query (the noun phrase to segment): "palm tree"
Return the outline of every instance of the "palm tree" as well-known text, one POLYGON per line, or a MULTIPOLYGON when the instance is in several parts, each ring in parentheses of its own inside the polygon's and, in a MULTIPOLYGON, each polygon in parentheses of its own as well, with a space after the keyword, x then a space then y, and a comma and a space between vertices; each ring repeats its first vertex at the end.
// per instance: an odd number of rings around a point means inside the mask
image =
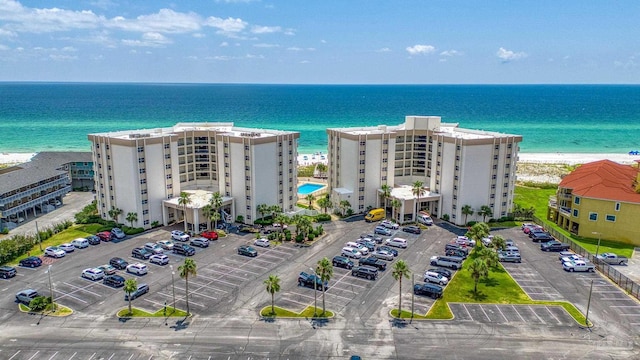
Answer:
POLYGON ((350 202, 346 200, 341 200, 339 204, 342 211, 342 216, 345 216, 345 213, 346 209, 350 208, 351 206, 350 202))
POLYGON ((477 285, 481 277, 487 276, 488 272, 488 268, 486 262, 480 258, 475 258, 471 263, 468 269, 471 273, 471 276, 474 281, 474 294, 477 294, 477 285))
POLYGON ((402 202, 398 199, 393 199, 391 202, 391 206, 393 210, 392 218, 395 219, 396 219, 395 215, 400 207, 402 207, 402 202))
POLYGON ((126 221, 130 222, 131 226, 132 227, 133 227, 133 223, 138 221, 137 213, 133 212, 128 212, 126 216, 126 221))
POLYGON ((215 192, 211 197, 209 201, 209 202, 213 209, 217 210, 216 211, 220 209, 222 206, 223 201, 222 196, 219 192, 215 192))
POLYGON ((467 216, 472 215, 474 214, 474 210, 472 209, 470 205, 464 205, 461 209, 462 214, 465 216, 464 224, 466 225, 467 223, 467 216))
POLYGON ((273 218, 274 218, 279 214, 283 213, 283 211, 281 207, 277 205, 273 205, 269 207, 269 212, 271 212, 272 219, 273 218))
POLYGON ((321 315, 325 315, 325 288, 324 284, 332 278, 333 274, 333 265, 331 261, 326 257, 318 261, 317 265, 316 272, 321 280, 322 286, 322 308, 323 310, 321 315))
POLYGON ((123 290, 127 294, 129 313, 131 316, 132 312, 132 307, 131 303, 132 297, 131 299, 131 294, 137 290, 137 280, 133 278, 128 278, 130 279, 126 279, 124 285, 123 290))
POLYGON ((214 229, 217 229, 217 223, 220 219, 221 221, 221 215, 219 211, 215 211, 210 215, 209 219, 212 221, 214 221, 214 229))
POLYGON ((324 213, 327 213, 327 209, 331 206, 331 201, 329 197, 327 196, 325 196, 317 200, 318 207, 319 206, 324 209, 324 213))
POLYGON ((272 306, 271 313, 275 315, 274 302, 274 297, 275 293, 280 291, 280 278, 276 275, 269 275, 268 279, 267 279, 262 283, 264 283, 266 287, 266 291, 271 294, 272 302, 272 306))
POLYGON ((179 275, 180 277, 185 279, 185 293, 186 299, 187 315, 190 315, 189 301, 189 297, 188 282, 189 276, 195 277, 197 274, 197 265, 193 259, 185 258, 184 263, 178 267, 179 275))
POLYGON ((505 239, 501 236, 499 235, 495 235, 497 236, 494 236, 491 243, 492 247, 496 250, 503 250, 505 247, 506 249, 506 243, 505 239))
POLYGON ((315 199, 315 196, 313 194, 309 194, 304 198, 308 201, 309 205, 309 209, 313 210, 312 204, 315 199))
POLYGON ((179 197, 178 200, 178 204, 182 206, 183 206, 184 224, 184 228, 185 234, 187 231, 187 217, 186 208, 189 203, 191 203, 190 195, 189 193, 182 191, 184 192, 181 192, 179 197))
POLYGON ((491 217, 493 215, 492 210, 489 206, 485 205, 483 205, 477 213, 483 217, 483 222, 485 222, 487 216, 491 217))
POLYGON ((387 184, 383 184, 381 187, 383 200, 384 204, 383 207, 386 211, 387 206, 387 202, 389 198, 391 195, 392 188, 391 186, 387 184))
POLYGON ((259 204, 256 209, 261 215, 261 219, 264 219, 265 215, 265 213, 269 212, 270 206, 266 204, 259 204))
POLYGON ((399 281, 399 302, 398 315, 401 319, 401 313, 402 291, 402 277, 409 279, 411 272, 408 267, 407 263, 403 260, 398 260, 394 265, 392 275, 394 279, 399 281))
POLYGON ((115 207, 112 207, 111 210, 108 211, 109 216, 115 221, 117 222, 117 218, 122 214, 123 210, 115 207))
POLYGON ((414 219, 416 219, 418 214, 418 210, 419 198, 426 193, 423 182, 419 181, 415 181, 412 185, 412 193, 416 198, 416 204, 415 208, 414 219))
POLYGON ((322 177, 320 178, 326 177, 326 171, 328 170, 328 166, 326 164, 322 163, 318 163, 316 166, 317 171, 318 169, 319 177, 322 177))
POLYGON ((289 216, 282 214, 280 214, 275 217, 274 222, 280 224, 279 235, 278 237, 283 240, 284 240, 283 234, 284 232, 285 225, 291 224, 292 220, 289 216))
POLYGON ((481 222, 475 224, 469 229, 465 235, 466 236, 476 241, 476 244, 480 244, 482 239, 488 237, 490 230, 489 226, 485 223, 481 222))
POLYGON ((208 204, 204 206, 203 205, 202 210, 203 215, 207 220, 207 229, 211 228, 210 227, 210 220, 211 216, 214 212, 214 210, 211 204, 208 204))

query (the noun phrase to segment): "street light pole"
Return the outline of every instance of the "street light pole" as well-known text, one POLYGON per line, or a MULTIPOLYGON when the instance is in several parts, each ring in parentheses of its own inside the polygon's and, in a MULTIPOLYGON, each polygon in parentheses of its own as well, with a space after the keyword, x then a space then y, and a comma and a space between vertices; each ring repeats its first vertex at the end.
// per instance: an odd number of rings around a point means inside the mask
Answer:
POLYGON ((35 222, 36 232, 37 239, 39 244, 40 253, 41 252, 43 251, 42 246, 41 238, 39 232, 38 228, 38 224, 36 220, 35 222))
POLYGON ((594 261, 596 264, 597 266, 598 262, 598 258, 597 258, 599 251, 599 249, 601 241, 601 235, 603 235, 599 232, 592 232, 593 235, 597 234, 598 236, 598 241, 595 254, 594 261))
POLYGON ((54 294, 52 285, 51 274, 52 265, 48 265, 48 270, 45 272, 48 273, 49 282, 50 288, 50 292, 52 307, 52 311, 55 312, 56 310, 56 308, 54 298, 54 294))
MULTIPOLYGON (((411 290, 412 288, 411 294, 412 292, 411 307, 411 317, 410 322, 411 324, 414 316, 414 301, 415 291, 413 290, 415 285, 415 275, 416 274, 412 273, 412 285, 411 290)), ((398 315, 401 317, 401 314, 398 315)))
POLYGON ((175 312, 175 307, 176 303, 175 296, 175 291, 174 278, 175 272, 173 271, 173 267, 171 264, 170 266, 172 278, 172 290, 173 300, 172 309, 173 307, 172 313, 175 312))
POLYGON ((591 280, 590 288, 587 306, 585 318, 585 326, 590 329, 588 317, 589 314, 590 304, 592 294, 593 284, 593 280, 591 280))
POLYGON ((313 271, 314 275, 314 318, 317 317, 317 283, 318 277, 316 271, 312 268, 310 266, 310 270, 313 271))

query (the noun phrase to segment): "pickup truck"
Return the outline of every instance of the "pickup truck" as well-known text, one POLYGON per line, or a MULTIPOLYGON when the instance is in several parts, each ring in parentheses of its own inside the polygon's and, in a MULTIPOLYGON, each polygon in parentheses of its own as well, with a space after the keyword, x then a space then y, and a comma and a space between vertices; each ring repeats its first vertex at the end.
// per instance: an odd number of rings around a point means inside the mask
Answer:
POLYGON ((566 251, 570 249, 570 245, 553 240, 554 241, 551 241, 545 242, 540 245, 540 249, 543 251, 566 251))
POLYGON ((622 265, 627 264, 628 259, 626 257, 615 255, 617 254, 611 253, 602 253, 597 256, 597 260, 604 263, 611 264, 622 265))
MULTIPOLYGON (((298 284, 301 286, 309 287, 310 288, 314 288, 317 290, 321 290, 323 289, 323 285, 321 279, 313 274, 309 274, 305 272, 301 272, 299 275, 298 280, 298 284)), ((324 284, 325 291, 328 287, 328 283, 326 281, 324 284)))
POLYGON ((381 271, 385 271, 387 266, 386 262, 383 261, 374 256, 370 256, 370 257, 362 259, 359 260, 359 265, 361 266, 365 265, 374 267, 381 271))
POLYGON ((593 272, 595 271, 595 267, 592 263, 588 263, 582 260, 576 260, 574 261, 568 261, 563 263, 563 269, 570 272, 579 271, 585 272, 590 271, 588 272, 593 272))
POLYGON ((462 263, 464 259, 460 257, 446 256, 432 256, 430 259, 430 264, 433 266, 438 266, 450 268, 456 270, 462 268, 462 263))

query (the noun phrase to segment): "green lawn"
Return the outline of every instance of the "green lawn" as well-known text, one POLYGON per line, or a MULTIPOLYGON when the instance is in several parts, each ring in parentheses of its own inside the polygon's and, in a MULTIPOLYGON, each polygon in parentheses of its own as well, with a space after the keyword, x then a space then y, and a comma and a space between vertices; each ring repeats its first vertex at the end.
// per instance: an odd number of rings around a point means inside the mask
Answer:
POLYGON ((520 205, 524 208, 528 208, 532 206, 536 209, 535 214, 538 218, 545 219, 547 215, 547 209, 549 197, 556 194, 556 189, 548 189, 532 188, 520 186, 515 186, 514 202, 520 205))
MULTIPOLYGON (((264 317, 270 317, 293 318, 314 318, 314 307, 310 306, 306 308, 301 312, 297 313, 288 309, 283 308, 276 306, 274 307, 275 313, 272 313, 272 309, 271 306, 267 306, 260 310, 260 315, 264 317)), ((322 308, 316 308, 316 318, 330 318, 334 317, 334 313, 328 310, 326 310, 325 314, 321 314, 322 312, 322 308)))
POLYGON ((179 309, 174 309, 169 306, 166 309, 166 316, 164 311, 164 307, 160 308, 159 310, 154 313, 150 313, 146 311, 133 307, 132 308, 132 313, 129 313, 128 307, 118 311, 117 316, 120 317, 134 317, 149 318, 154 317, 158 318, 169 317, 187 317, 187 312, 179 309))
MULTIPOLYGON (((77 238, 84 238, 95 233, 94 229, 101 227, 101 224, 91 224, 89 225, 73 226, 57 234, 42 242, 42 250, 49 246, 53 246, 69 242, 77 238)), ((29 256, 39 256, 43 254, 43 251, 40 251, 40 244, 34 245, 29 253, 19 257, 9 264, 14 266, 17 265, 20 260, 29 256)))
POLYGON ((44 311, 33 311, 26 305, 19 303, 19 309, 24 312, 28 312, 32 313, 41 314, 48 316, 57 316, 62 317, 70 315, 73 313, 73 310, 65 306, 56 303, 56 311, 54 312, 51 311, 51 305, 50 303, 44 311))

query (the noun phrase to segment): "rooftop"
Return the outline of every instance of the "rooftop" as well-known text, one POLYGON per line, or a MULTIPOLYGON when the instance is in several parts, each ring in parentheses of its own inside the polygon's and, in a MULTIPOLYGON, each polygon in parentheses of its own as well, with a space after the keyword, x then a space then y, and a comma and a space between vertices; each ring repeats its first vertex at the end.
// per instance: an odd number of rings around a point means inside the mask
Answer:
POLYGON ((111 138, 127 139, 154 138, 174 135, 181 132, 198 131, 212 131, 218 133, 236 137, 249 137, 253 138, 292 134, 298 132, 280 130, 249 128, 234 127, 233 122, 192 122, 188 123, 178 123, 172 127, 166 128, 159 128, 135 130, 128 130, 112 132, 91 134, 89 135, 105 136, 111 138))
MULTIPOLYGON (((416 197, 413 193, 413 187, 408 185, 401 185, 403 186, 394 187, 391 191, 391 197, 401 200, 409 200, 416 199, 416 197)), ((425 192, 420 198, 421 201, 432 200, 437 200, 441 198, 439 193, 432 192, 425 188, 425 192)))
POLYGON ((584 197, 617 201, 640 203, 640 194, 636 193, 634 185, 638 175, 638 169, 630 165, 624 165, 608 160, 602 160, 581 165, 575 170, 563 178, 559 185, 560 188, 572 189, 572 194, 584 197))

